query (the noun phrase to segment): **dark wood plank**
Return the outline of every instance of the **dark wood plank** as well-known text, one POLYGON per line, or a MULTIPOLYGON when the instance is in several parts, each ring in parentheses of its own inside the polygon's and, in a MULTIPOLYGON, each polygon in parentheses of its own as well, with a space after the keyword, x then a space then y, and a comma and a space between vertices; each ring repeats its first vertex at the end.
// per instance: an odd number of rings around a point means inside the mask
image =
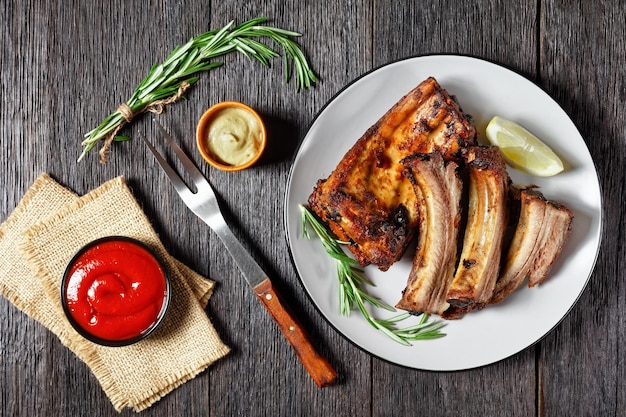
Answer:
POLYGON ((374 65, 378 66, 403 58, 431 54, 455 54, 468 55, 494 61, 532 79, 536 72, 536 49, 537 36, 536 17, 537 11, 534 2, 518 2, 514 4, 489 1, 463 2, 444 1, 422 3, 415 7, 407 7, 399 3, 380 3, 376 5, 374 43, 374 65))
POLYGON ((624 242, 624 194, 626 190, 624 163, 626 156, 626 118, 622 104, 626 98, 626 86, 621 68, 626 60, 626 49, 624 25, 626 13, 617 3, 597 3, 577 2, 566 6, 560 2, 544 1, 542 5, 540 74, 543 85, 572 118, 585 140, 596 165, 603 193, 604 215, 604 235, 595 270, 582 297, 560 326, 542 344, 540 363, 541 377, 541 412, 545 415, 621 415, 625 402, 624 379, 626 371, 622 346, 624 342, 624 305, 625 297, 624 272, 626 253, 624 242))
MULTIPOLYGON (((48 100, 50 88, 47 78, 46 56, 49 44, 46 5, 30 2, 19 3, 3 2, 0 6, 0 10, 4 23, 0 32, 1 76, 2 95, 0 133, 2 145, 0 152, 0 165, 2 184, 2 202, 0 218, 4 221, 39 173, 46 170, 46 153, 41 150, 46 146, 50 123, 51 104, 48 100)), ((42 414, 43 410, 52 410, 53 399, 47 395, 55 370, 55 349, 51 345, 51 335, 40 325, 27 317, 4 299, 0 297, 0 361, 2 393, 0 399, 0 413, 4 415, 33 415, 42 414)), ((59 402, 65 400, 60 389, 57 393, 59 402)))

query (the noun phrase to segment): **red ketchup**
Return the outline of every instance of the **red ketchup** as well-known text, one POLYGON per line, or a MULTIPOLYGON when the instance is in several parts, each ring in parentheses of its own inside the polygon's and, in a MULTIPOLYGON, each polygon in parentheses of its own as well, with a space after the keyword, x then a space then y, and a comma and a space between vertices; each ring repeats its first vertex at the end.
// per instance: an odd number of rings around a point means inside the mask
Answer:
POLYGON ((114 237, 96 240, 81 250, 74 258, 66 270, 63 283, 63 300, 66 313, 78 331, 91 340, 106 345, 120 345, 138 340, 151 331, 162 317, 167 306, 169 290, 168 279, 163 267, 151 252, 141 243, 132 239, 121 237, 114 237))

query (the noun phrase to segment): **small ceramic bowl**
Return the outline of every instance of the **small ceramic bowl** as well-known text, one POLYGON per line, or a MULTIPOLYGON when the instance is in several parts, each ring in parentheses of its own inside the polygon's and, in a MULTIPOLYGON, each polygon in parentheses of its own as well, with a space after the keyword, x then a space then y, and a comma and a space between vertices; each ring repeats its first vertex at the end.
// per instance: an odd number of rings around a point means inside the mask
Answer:
POLYGON ((154 332, 165 317, 171 297, 171 283, 165 265, 152 249, 139 240, 122 236, 110 236, 92 241, 83 247, 76 253, 67 266, 61 282, 61 302, 66 317, 75 330, 88 340, 101 345, 114 347, 130 345, 144 339, 154 332))
POLYGON ((267 136, 265 124, 257 112, 245 104, 234 101, 225 101, 212 106, 204 112, 198 123, 196 131, 198 149, 205 161, 216 168, 226 171, 239 171, 250 167, 256 163, 261 156, 266 146, 267 136), (244 131, 253 131, 252 137, 242 134, 242 130, 238 128, 243 122, 245 126, 244 131))

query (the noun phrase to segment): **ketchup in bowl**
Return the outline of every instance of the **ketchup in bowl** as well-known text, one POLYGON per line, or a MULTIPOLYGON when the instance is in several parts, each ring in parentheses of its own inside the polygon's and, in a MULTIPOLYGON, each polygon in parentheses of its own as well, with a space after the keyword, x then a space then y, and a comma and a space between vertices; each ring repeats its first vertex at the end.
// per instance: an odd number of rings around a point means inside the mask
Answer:
POLYGON ((164 266, 154 253, 142 242, 127 237, 113 236, 96 240, 83 247, 72 259, 66 269, 62 282, 61 291, 63 308, 68 319, 75 329, 86 338, 98 344, 109 346, 122 346, 137 342, 150 334, 157 326, 165 315, 170 297, 170 282, 164 266))

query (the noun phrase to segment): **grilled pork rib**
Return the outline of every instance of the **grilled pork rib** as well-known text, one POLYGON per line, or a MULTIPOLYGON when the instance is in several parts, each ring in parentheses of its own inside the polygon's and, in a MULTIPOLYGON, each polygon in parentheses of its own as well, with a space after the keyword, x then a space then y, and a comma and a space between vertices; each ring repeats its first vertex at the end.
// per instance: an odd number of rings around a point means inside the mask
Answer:
POLYGON ((419 219, 415 193, 411 184, 404 176, 404 168, 400 161, 411 154, 440 152, 446 161, 459 159, 461 150, 475 143, 475 129, 462 113, 457 104, 437 82, 434 78, 428 78, 401 99, 371 127, 365 133, 346 154, 328 178, 319 181, 309 199, 309 207, 328 226, 338 239, 350 242, 349 248, 362 266, 373 264, 385 271, 403 254, 414 234, 419 219))
POLYGON ((418 243, 407 285, 402 294, 402 299, 396 304, 397 308, 417 313, 425 313, 442 314, 450 306, 446 300, 447 292, 453 277, 457 259, 457 243, 461 217, 461 206, 462 182, 457 171, 458 165, 453 162, 446 163, 440 153, 418 154, 405 158, 402 163, 407 167, 406 173, 414 188, 418 201, 419 212, 418 243))
POLYGON ((455 275, 447 295, 447 300, 452 306, 446 314, 448 318, 456 318, 469 311, 482 308, 490 301, 499 272, 503 238, 507 225, 508 211, 507 202, 510 180, 502 157, 497 147, 476 147, 468 148, 466 159, 469 175, 469 202, 467 224, 463 241, 463 247, 455 275))
POLYGON ((517 288, 528 277, 530 288, 544 281, 552 265, 561 252, 570 234, 573 214, 570 210, 559 204, 546 200, 540 192, 532 188, 521 190, 520 195, 521 203, 519 220, 505 260, 503 271, 497 281, 491 303, 498 303, 517 288))
POLYGON ((453 100, 434 78, 428 78, 402 98, 358 139, 327 178, 319 180, 308 200, 310 208, 339 240, 349 242, 348 246, 361 266, 372 264, 385 271, 401 256, 416 233, 418 242, 407 284, 396 307, 410 312, 438 314, 447 319, 459 318, 468 312, 499 302, 528 278, 530 287, 542 283, 569 236, 573 215, 567 208, 546 200, 537 190, 512 187, 499 148, 477 146, 475 129, 453 100), (460 214, 467 209, 462 222, 460 214), (511 224, 509 217, 517 219, 511 224), (512 201, 519 203, 510 207, 512 201))

